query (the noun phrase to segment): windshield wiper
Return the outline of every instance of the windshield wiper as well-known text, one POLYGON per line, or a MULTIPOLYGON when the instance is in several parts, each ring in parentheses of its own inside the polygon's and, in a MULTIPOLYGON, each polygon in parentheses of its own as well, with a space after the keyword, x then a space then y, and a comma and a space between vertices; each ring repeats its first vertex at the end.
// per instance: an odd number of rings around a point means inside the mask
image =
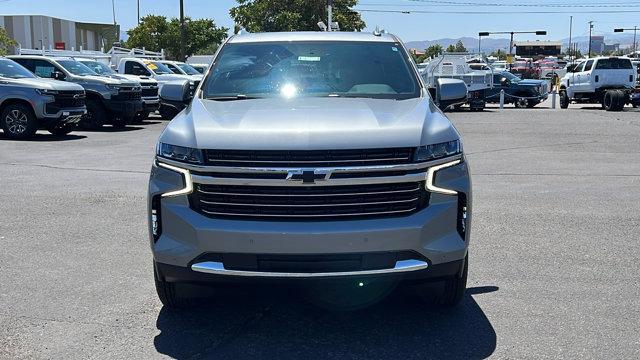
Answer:
POLYGON ((246 100, 249 99, 259 99, 262 97, 254 96, 250 96, 243 94, 238 94, 234 96, 216 96, 206 97, 204 98, 208 100, 223 101, 246 100))

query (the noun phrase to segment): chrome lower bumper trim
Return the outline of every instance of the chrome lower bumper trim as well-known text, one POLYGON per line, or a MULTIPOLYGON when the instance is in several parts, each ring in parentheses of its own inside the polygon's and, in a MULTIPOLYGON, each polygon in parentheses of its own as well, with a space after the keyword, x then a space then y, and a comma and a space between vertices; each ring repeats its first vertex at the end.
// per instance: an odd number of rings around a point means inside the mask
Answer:
POLYGON ((394 268, 383 269, 354 271, 334 272, 300 273, 278 272, 244 271, 246 270, 231 270, 225 269, 223 263, 211 261, 196 263, 191 266, 192 271, 212 274, 236 276, 257 277, 292 278, 323 277, 357 276, 407 272, 425 269, 428 267, 428 263, 420 260, 401 260, 396 262, 394 268))

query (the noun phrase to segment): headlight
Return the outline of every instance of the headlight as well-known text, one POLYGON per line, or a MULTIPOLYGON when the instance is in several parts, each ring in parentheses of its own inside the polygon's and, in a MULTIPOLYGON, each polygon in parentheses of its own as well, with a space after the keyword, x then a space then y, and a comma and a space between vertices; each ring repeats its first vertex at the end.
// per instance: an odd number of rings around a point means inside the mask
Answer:
POLYGON ((157 150, 157 155, 168 159, 195 164, 203 164, 203 157, 202 150, 185 147, 172 145, 164 143, 158 143, 157 150))
POLYGON ((462 147, 460 139, 442 143, 423 146, 417 148, 414 158, 414 162, 423 162, 447 157, 463 153, 462 152, 462 147))
POLYGON ((115 94, 117 94, 118 93, 120 89, 120 85, 108 84, 106 84, 105 87, 111 92, 115 94))
POLYGON ((58 91, 54 90, 46 89, 35 89, 36 92, 41 95, 54 95, 58 94, 58 91))

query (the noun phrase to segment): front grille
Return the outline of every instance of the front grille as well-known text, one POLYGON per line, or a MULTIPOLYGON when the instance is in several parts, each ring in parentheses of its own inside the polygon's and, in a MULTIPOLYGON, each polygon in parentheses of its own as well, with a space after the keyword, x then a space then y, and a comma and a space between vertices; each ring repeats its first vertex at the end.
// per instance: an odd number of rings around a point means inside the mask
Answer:
POLYGON ((58 111, 70 108, 76 108, 85 106, 85 92, 82 90, 74 91, 73 89, 68 91, 59 91, 54 97, 54 102, 48 103, 46 105, 46 112, 50 114, 58 113, 58 111))
POLYGON ((413 155, 413 148, 383 148, 381 149, 329 150, 313 150, 309 151, 295 150, 267 150, 263 151, 243 150, 205 150, 206 165, 225 166, 268 167, 305 167, 362 166, 404 164, 411 162, 413 155))
POLYGON ((193 210, 210 217, 262 219, 301 220, 318 219, 316 220, 371 218, 397 216, 405 216, 427 206, 429 194, 424 188, 424 182, 409 182, 405 183, 373 184, 338 186, 256 186, 234 185, 214 185, 196 184, 194 192, 189 196, 190 204, 193 210))
POLYGON ((157 97, 158 95, 158 87, 143 87, 142 90, 141 96, 144 97, 157 97))
POLYGON ((112 97, 112 100, 119 101, 140 100, 141 98, 141 91, 128 91, 124 92, 120 91, 118 95, 112 97))

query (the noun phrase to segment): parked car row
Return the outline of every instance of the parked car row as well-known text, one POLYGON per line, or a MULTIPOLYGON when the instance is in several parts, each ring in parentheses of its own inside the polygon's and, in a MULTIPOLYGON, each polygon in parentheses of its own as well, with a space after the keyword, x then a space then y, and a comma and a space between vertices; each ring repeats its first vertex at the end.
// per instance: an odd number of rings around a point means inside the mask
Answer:
MULTIPOLYGON (((186 63, 135 58, 121 58, 116 72, 103 62, 89 57, 30 55, 14 55, 0 59, 0 124, 6 137, 17 139, 30 138, 38 129, 46 129, 53 134, 60 135, 68 134, 78 127, 94 130, 106 125, 121 128, 129 124, 139 123, 157 110, 163 118, 170 119, 183 109, 190 100, 203 75, 186 63), (186 94, 179 99, 173 95, 162 101, 160 91, 162 85, 173 82, 187 88, 186 94)), ((170 94, 177 93, 169 89, 170 94)))

